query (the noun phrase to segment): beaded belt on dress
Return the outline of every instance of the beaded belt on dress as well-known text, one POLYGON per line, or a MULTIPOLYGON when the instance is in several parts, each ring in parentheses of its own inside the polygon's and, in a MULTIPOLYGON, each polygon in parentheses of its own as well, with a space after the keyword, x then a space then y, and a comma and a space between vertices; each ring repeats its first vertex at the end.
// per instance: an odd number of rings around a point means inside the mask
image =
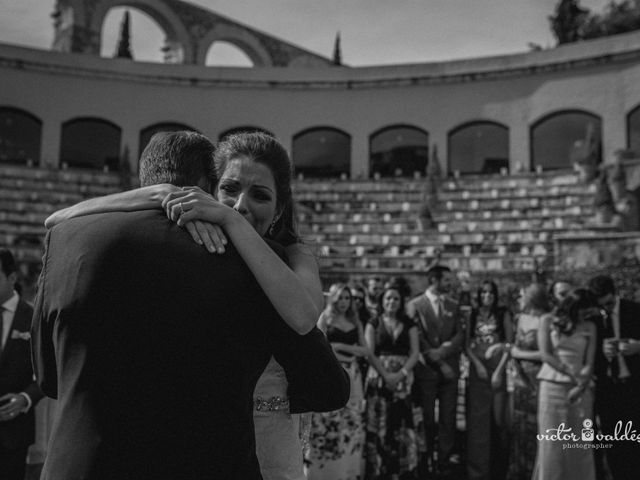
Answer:
POLYGON ((289 406, 289 399, 278 396, 271 397, 267 399, 258 396, 254 401, 255 410, 260 411, 273 411, 288 410, 289 406))

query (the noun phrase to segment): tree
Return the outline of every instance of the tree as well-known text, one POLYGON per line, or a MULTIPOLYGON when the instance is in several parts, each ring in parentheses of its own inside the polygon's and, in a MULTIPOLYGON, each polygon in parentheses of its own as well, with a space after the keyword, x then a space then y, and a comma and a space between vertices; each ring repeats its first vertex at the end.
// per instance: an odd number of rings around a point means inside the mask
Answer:
POLYGON ((125 11, 121 25, 121 30, 115 57, 118 58, 124 58, 131 59, 133 58, 130 45, 130 19, 129 10, 125 11))
POLYGON ((555 11, 555 15, 549 17, 552 30, 559 44, 571 43, 581 39, 581 30, 589 15, 589 10, 581 7, 579 0, 560 0, 555 11))

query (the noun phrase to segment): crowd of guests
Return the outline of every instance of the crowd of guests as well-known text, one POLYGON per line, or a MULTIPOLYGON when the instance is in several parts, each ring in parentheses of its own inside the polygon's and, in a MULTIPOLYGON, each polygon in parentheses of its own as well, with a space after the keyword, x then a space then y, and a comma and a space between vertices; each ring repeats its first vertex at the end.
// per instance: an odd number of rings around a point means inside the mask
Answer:
POLYGON ((414 297, 403 278, 368 278, 364 284, 332 284, 327 297, 327 305, 318 323, 351 376, 352 392, 348 405, 341 411, 312 415, 309 448, 305 455, 308 479, 381 479, 466 478, 470 480, 636 479, 640 471, 640 442, 620 437, 628 423, 628 435, 640 424, 640 411, 636 403, 640 389, 640 304, 619 297, 612 278, 600 275, 579 287, 561 279, 548 286, 535 282, 520 289, 516 296, 500 295, 496 281, 484 280, 472 296, 467 285, 454 297, 454 276, 448 267, 436 265, 429 270, 427 290, 414 297), (465 433, 455 423, 460 389, 464 389, 465 433), (557 434, 575 433, 575 438, 558 442, 557 434))

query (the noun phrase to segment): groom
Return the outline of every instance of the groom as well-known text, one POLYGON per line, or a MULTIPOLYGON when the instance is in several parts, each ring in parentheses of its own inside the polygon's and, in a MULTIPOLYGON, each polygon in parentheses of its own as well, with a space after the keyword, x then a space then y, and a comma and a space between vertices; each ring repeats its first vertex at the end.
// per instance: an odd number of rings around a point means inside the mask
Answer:
MULTIPOLYGON (((211 255, 159 210, 95 214, 68 220, 48 231, 32 330, 34 363, 38 382, 46 394, 59 400, 41 480, 99 479, 118 480, 230 479, 249 480, 261 478, 255 452, 251 394, 272 353, 285 369, 289 380, 305 386, 302 402, 310 409, 322 411, 342 408, 349 396, 349 381, 319 330, 300 337, 285 325, 232 245, 224 255, 211 255)), ((204 137, 192 132, 177 132, 154 137, 151 142, 164 141, 167 145, 164 156, 142 155, 157 181, 208 188, 214 146, 204 137)), ((147 178, 141 178, 142 186, 149 183, 147 178)))

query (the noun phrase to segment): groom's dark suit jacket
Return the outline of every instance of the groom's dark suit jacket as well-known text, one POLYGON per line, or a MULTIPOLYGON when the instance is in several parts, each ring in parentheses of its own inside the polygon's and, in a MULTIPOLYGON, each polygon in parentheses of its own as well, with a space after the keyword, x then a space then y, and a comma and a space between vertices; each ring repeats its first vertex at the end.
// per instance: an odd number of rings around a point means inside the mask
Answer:
POLYGON ((326 339, 317 329, 305 336, 298 336, 282 322, 247 267, 231 245, 223 255, 211 254, 193 242, 186 232, 167 220, 161 211, 98 214, 72 219, 53 228, 48 234, 32 329, 34 365, 38 381, 45 394, 58 399, 42 480, 106 479, 113 480, 261 479, 255 454, 252 395, 257 381, 272 354, 285 368, 296 403, 318 411, 342 408, 349 396, 348 377, 334 356, 326 339))

